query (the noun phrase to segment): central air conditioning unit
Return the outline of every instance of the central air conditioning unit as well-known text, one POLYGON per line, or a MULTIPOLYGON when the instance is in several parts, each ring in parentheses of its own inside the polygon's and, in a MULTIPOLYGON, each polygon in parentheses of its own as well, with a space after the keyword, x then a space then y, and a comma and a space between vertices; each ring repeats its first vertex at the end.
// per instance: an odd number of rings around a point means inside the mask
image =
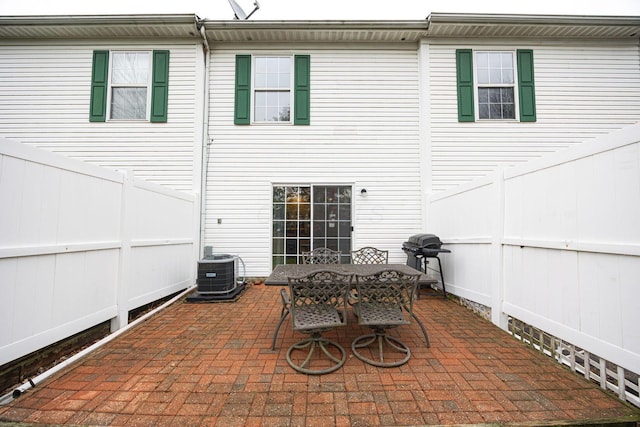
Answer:
POLYGON ((186 298, 188 302, 223 301, 233 300, 244 290, 246 283, 246 275, 244 263, 240 257, 235 255, 221 254, 212 254, 206 256, 198 262, 197 281, 197 290, 186 298))

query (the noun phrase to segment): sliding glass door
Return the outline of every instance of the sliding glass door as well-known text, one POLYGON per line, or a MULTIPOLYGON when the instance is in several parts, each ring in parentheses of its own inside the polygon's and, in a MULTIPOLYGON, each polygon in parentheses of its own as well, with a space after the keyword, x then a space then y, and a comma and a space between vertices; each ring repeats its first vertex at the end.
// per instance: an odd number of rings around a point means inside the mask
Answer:
POLYGON ((273 236, 272 259, 273 266, 285 263, 291 264, 302 263, 302 253, 318 247, 325 247, 342 252, 341 263, 350 263, 352 222, 351 213, 352 187, 348 185, 310 185, 306 186, 273 186, 273 236))

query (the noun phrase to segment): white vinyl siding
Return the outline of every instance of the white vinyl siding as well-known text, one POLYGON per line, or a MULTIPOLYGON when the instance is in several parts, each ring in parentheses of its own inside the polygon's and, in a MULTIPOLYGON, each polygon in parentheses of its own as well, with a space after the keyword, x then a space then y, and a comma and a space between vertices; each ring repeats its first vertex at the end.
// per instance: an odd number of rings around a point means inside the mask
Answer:
POLYGON ((41 43, 4 41, 0 45, 0 91, 3 95, 0 100, 0 135, 21 142, 105 167, 133 170, 137 177, 184 191, 193 191, 194 152, 201 147, 200 125, 194 116, 201 107, 195 100, 203 98, 197 87, 201 80, 197 73, 200 45, 196 43, 183 44, 173 41, 164 43, 157 41, 135 43, 111 42, 84 42, 45 41, 41 43), (150 51, 154 49, 171 50, 168 122, 162 124, 145 121, 113 121, 105 123, 89 123, 89 106, 91 83, 92 54, 93 50, 150 51))
POLYGON ((262 50, 244 46, 230 46, 226 49, 215 48, 212 53, 210 108, 210 133, 214 140, 209 150, 205 245, 212 245, 214 252, 239 254, 246 263, 248 276, 266 276, 271 270, 271 233, 272 185, 323 185, 330 184, 353 185, 353 248, 368 244, 391 250, 391 261, 404 262, 406 257, 400 248, 407 236, 420 232, 421 210, 419 147, 419 104, 417 47, 379 49, 373 46, 304 45, 279 49, 272 45, 262 50), (277 126, 269 125, 237 126, 233 124, 235 54, 273 55, 310 54, 311 125, 307 126, 277 126), (361 188, 367 188, 367 197, 360 196, 361 188))
POLYGON ((586 42, 570 41, 531 44, 528 40, 516 41, 501 40, 481 41, 431 41, 429 47, 430 119, 428 138, 431 144, 432 168, 432 191, 440 191, 488 174, 499 167, 518 164, 596 137, 637 122, 640 118, 640 67, 637 41, 586 42), (537 122, 529 123, 493 121, 460 124, 457 119, 455 50, 459 49, 492 50, 533 49, 535 69, 535 87, 537 122))

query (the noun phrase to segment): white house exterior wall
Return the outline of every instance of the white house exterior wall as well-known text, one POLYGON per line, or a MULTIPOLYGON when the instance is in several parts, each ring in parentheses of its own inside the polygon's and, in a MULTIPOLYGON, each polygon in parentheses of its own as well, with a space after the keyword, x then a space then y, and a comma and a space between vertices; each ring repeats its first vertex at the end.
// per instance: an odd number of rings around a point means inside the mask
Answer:
POLYGON ((203 123, 195 118, 203 106, 195 101, 202 98, 202 74, 197 71, 197 67, 202 67, 202 46, 194 41, 166 40, 155 40, 80 42, 54 40, 50 41, 22 41, 0 40, 0 135, 15 140, 109 168, 133 170, 137 177, 176 189, 187 191, 200 191, 196 181, 203 123), (168 123, 158 123, 125 121, 98 123, 89 123, 89 108, 93 50, 149 50, 153 49, 170 50, 168 123))
POLYGON ((271 271, 271 201, 273 184, 338 184, 353 185, 353 248, 371 244, 390 251, 391 261, 403 262, 406 258, 401 250, 402 242, 410 235, 420 231, 422 210, 420 185, 419 132, 418 50, 416 46, 316 45, 234 45, 212 46, 209 134, 213 140, 210 146, 206 199, 206 228, 205 245, 213 246, 213 252, 239 254, 247 264, 247 275, 264 276, 271 271), (233 125, 235 54, 309 54, 311 63, 311 124, 307 126, 281 125, 233 125), (361 188, 367 188, 367 196, 360 196, 361 188))
POLYGON ((443 40, 431 39, 423 43, 428 43, 429 57, 427 73, 430 87, 430 120, 427 140, 431 147, 432 191, 440 191, 488 174, 499 166, 515 165, 616 130, 637 122, 640 118, 640 58, 637 40, 589 41, 565 41, 497 40, 443 40), (499 50, 532 49, 534 54, 535 86, 537 113, 537 121, 532 123, 489 121, 470 123, 458 123, 457 116, 455 49, 478 49, 499 50))

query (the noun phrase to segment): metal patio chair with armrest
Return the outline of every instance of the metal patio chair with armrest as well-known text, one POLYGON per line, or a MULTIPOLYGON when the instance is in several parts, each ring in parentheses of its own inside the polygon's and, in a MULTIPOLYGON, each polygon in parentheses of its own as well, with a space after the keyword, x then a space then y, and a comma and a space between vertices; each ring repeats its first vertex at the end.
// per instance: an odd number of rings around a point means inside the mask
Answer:
POLYGON ((408 346, 399 339, 388 335, 388 330, 403 325, 409 325, 413 316, 413 305, 414 297, 418 284, 420 273, 408 274, 392 269, 387 269, 371 275, 356 275, 355 280, 359 298, 357 303, 353 305, 357 315, 359 324, 373 329, 373 333, 357 337, 352 343, 352 351, 357 358, 371 365, 382 367, 395 367, 405 364, 410 358, 411 352, 408 346), (387 356, 385 361, 385 352, 387 356))
POLYGON ((347 312, 346 305, 348 293, 351 286, 353 275, 327 270, 313 271, 305 276, 288 277, 290 302, 289 310, 291 314, 293 330, 310 336, 290 346, 286 354, 286 359, 290 366, 297 371, 307 374, 324 374, 332 372, 340 368, 346 362, 346 350, 336 342, 323 337, 321 333, 347 324, 347 312), (311 367, 312 362, 320 366, 311 367), (322 358, 323 353, 327 358, 322 358))
POLYGON ((372 247, 367 246, 351 252, 351 262, 354 264, 388 264, 388 250, 382 250, 372 247))
MULTIPOLYGON (((388 264, 388 250, 381 250, 374 247, 363 247, 358 250, 351 252, 352 264, 388 264)), ((415 319, 422 331, 428 348, 430 347, 430 343, 427 331, 420 319, 413 312, 411 316, 415 319)), ((353 290, 349 301, 352 305, 357 302, 357 292, 353 290)), ((416 295, 419 295, 419 285, 416 295)))
POLYGON ((322 248, 317 248, 307 252, 302 252, 303 264, 339 264, 341 257, 341 252, 332 250, 332 249, 321 247, 322 248))
MULTIPOLYGON (((327 248, 317 248, 317 249, 303 253, 302 255, 304 264, 340 264, 341 252, 332 250, 327 248)), ((275 350, 275 344, 279 330, 286 317, 290 314, 290 299, 285 289, 280 291, 282 304, 281 317, 275 330, 272 341, 272 350, 275 350)))

